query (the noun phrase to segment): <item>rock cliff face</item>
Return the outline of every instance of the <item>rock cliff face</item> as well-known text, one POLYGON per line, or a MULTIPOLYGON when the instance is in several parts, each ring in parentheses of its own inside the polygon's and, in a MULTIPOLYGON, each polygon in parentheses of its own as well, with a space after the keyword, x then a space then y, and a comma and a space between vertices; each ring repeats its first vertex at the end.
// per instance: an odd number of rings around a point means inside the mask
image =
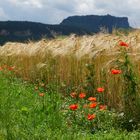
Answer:
POLYGON ((88 31, 96 33, 100 31, 102 27, 103 28, 104 28, 110 32, 108 33, 111 33, 113 28, 128 28, 130 27, 128 22, 128 18, 126 17, 116 17, 109 15, 102 16, 94 15, 88 15, 86 16, 72 16, 67 18, 62 21, 60 25, 65 25, 70 26, 79 27, 88 31))
POLYGON ((12 41, 25 42, 28 40, 39 40, 43 37, 52 38, 56 36, 57 35, 68 35, 72 34, 81 35, 90 35, 97 32, 101 31, 101 29, 107 30, 111 33, 113 28, 129 28, 128 18, 126 17, 114 17, 110 15, 102 16, 92 15, 88 15, 86 16, 75 16, 69 17, 63 20, 62 23, 55 25, 44 24, 40 23, 23 21, 1 21, 0 24, 0 44, 3 44, 9 41, 12 41))

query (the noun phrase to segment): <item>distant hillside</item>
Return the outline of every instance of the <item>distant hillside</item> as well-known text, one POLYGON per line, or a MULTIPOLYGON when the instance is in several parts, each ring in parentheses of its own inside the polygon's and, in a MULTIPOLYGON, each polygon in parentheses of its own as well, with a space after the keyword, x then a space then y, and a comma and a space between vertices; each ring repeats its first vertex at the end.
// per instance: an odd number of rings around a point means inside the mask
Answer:
POLYGON ((105 28, 110 33, 111 33, 113 28, 125 28, 125 29, 130 27, 128 22, 128 18, 126 17, 116 17, 109 15, 102 16, 94 15, 89 15, 85 16, 75 16, 69 17, 65 19, 64 19, 60 25, 67 25, 76 27, 80 27, 82 29, 86 29, 88 31, 96 33, 100 31, 102 29, 100 28, 105 28))
POLYGON ((38 40, 42 38, 42 37, 53 38, 57 35, 68 35, 73 34, 80 35, 91 34, 96 33, 100 31, 102 27, 106 29, 111 33, 113 28, 130 28, 127 17, 121 17, 123 18, 118 17, 114 17, 109 15, 104 16, 88 15, 86 16, 73 16, 63 20, 60 24, 54 25, 45 24, 33 22, 23 21, 1 21, 0 24, 0 43, 1 45, 8 41, 12 41, 23 42, 29 40, 38 40))
POLYGON ((12 41, 23 42, 29 40, 39 40, 43 37, 52 38, 56 35, 69 35, 73 33, 73 34, 82 35, 86 34, 90 34, 90 32, 82 29, 78 27, 69 26, 63 25, 51 25, 39 23, 23 21, 8 21, 4 22, 0 22, 0 44, 3 44, 8 41, 12 41))

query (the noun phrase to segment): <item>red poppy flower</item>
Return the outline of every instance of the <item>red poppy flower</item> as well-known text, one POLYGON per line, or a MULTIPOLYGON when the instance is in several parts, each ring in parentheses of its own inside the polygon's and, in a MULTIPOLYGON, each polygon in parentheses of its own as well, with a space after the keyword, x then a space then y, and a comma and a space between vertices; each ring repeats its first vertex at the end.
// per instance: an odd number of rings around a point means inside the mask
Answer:
POLYGON ((8 69, 9 71, 13 71, 15 68, 15 66, 10 67, 8 69))
POLYGON ((99 108, 101 110, 106 110, 107 108, 107 106, 105 105, 100 105, 99 108))
POLYGON ((92 103, 88 106, 91 108, 95 108, 97 105, 96 101, 95 103, 92 103))
POLYGON ((75 110, 79 107, 78 106, 77 104, 73 104, 69 106, 70 109, 74 111, 75 110))
POLYGON ((100 87, 96 89, 98 90, 96 91, 100 92, 104 92, 104 88, 100 87))
POLYGON ((79 96, 79 98, 85 98, 86 96, 86 94, 84 93, 80 93, 79 96))
POLYGON ((116 69, 112 69, 111 72, 113 74, 121 74, 123 72, 120 70, 116 69))
POLYGON ((2 69, 4 68, 0 67, 0 71, 4 70, 2 69))
POLYGON ((76 92, 73 92, 69 95, 73 98, 76 98, 77 95, 76 92))
POLYGON ((88 114, 87 118, 88 120, 92 120, 95 119, 96 115, 94 114, 88 114))
POLYGON ((118 44, 121 46, 128 47, 128 44, 125 42, 122 41, 118 44))
POLYGON ((96 101, 96 97, 89 97, 88 100, 91 101, 96 101))
POLYGON ((39 93, 39 96, 43 97, 45 94, 43 93, 39 93))

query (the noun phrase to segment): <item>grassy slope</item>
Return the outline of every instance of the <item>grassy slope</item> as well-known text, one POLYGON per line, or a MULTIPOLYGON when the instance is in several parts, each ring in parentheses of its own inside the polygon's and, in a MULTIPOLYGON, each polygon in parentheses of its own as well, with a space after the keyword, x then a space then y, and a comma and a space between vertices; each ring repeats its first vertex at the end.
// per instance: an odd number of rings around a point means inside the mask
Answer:
POLYGON ((87 132, 82 132, 78 130, 74 131, 66 126, 66 118, 63 118, 61 111, 62 101, 59 95, 55 89, 56 89, 53 85, 46 91, 44 97, 39 97, 37 92, 34 89, 33 85, 16 78, 12 78, 9 76, 4 76, 1 71, 0 74, 0 128, 0 140, 56 140, 88 140, 92 139, 103 140, 122 140, 120 139, 129 140, 136 140, 140 139, 140 134, 137 132, 129 133, 112 130, 111 132, 104 133, 99 132, 93 135, 87 132))

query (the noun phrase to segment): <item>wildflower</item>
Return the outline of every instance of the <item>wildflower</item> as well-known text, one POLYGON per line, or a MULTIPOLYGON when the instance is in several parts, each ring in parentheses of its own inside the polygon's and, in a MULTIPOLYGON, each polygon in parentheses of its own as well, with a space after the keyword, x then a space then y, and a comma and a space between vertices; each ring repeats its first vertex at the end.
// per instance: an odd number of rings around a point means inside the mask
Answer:
POLYGON ((78 107, 78 105, 77 104, 73 104, 69 106, 70 110, 74 110, 73 111, 77 109, 78 107))
POLYGON ((88 100, 91 101, 96 101, 96 97, 89 97, 88 100))
POLYGON ((101 110, 106 110, 107 106, 105 105, 100 105, 99 108, 101 110))
POLYGON ((122 41, 118 44, 121 46, 128 47, 128 44, 125 42, 122 41))
POLYGON ((69 95, 73 98, 76 98, 77 95, 76 92, 73 92, 69 95))
POLYGON ((9 71, 13 71, 15 68, 15 66, 10 67, 8 69, 9 71))
POLYGON ((95 119, 96 115, 94 114, 88 114, 87 118, 88 120, 92 120, 95 119))
POLYGON ((94 103, 92 103, 88 106, 91 108, 96 108, 97 104, 96 102, 94 103))
POLYGON ((123 72, 121 70, 117 69, 112 69, 111 72, 113 74, 121 74, 123 72))
POLYGON ((39 93, 39 96, 43 97, 45 94, 43 93, 39 93))
POLYGON ((79 98, 85 98, 86 96, 86 94, 84 93, 80 93, 79 96, 79 98))
POLYGON ((100 87, 96 89, 98 90, 96 91, 100 92, 104 92, 104 88, 100 87))
POLYGON ((4 68, 0 67, 0 71, 4 70, 2 69, 4 68))

